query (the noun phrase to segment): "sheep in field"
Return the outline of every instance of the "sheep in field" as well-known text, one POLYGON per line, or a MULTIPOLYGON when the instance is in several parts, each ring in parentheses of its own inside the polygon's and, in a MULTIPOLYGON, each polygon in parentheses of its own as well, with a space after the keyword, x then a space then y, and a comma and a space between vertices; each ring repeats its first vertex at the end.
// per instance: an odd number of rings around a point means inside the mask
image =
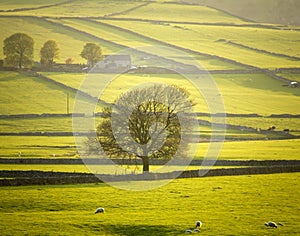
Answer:
POLYGON ((202 224, 202 222, 200 221, 196 221, 196 228, 201 228, 202 224))
POLYGON ((100 213, 104 213, 104 208, 100 207, 101 208, 97 208, 95 212, 95 214, 100 213))
POLYGON ((276 223, 274 222, 269 221, 271 222, 266 222, 264 225, 268 227, 277 228, 278 227, 276 223))

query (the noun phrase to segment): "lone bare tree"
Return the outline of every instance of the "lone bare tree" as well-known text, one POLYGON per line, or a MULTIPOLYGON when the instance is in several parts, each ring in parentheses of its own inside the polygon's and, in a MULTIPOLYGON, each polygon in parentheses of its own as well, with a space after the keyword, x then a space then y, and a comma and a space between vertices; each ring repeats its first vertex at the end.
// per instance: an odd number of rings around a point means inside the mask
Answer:
POLYGON ((3 52, 5 56, 4 61, 6 65, 21 68, 19 69, 26 67, 31 67, 31 66, 33 62, 33 50, 34 42, 32 38, 26 34, 22 33, 16 33, 5 39, 4 42, 3 52))
POLYGON ((101 120, 97 128, 97 138, 90 138, 87 143, 90 152, 94 152, 97 148, 97 142, 99 142, 104 152, 111 158, 138 158, 142 159, 143 165, 143 172, 149 172, 149 159, 171 159, 176 155, 177 157, 185 155, 188 147, 188 142, 182 137, 191 131, 189 129, 190 112, 193 105, 189 93, 185 90, 176 86, 168 86, 161 84, 151 84, 153 85, 130 90, 119 97, 113 107, 104 107, 101 120))

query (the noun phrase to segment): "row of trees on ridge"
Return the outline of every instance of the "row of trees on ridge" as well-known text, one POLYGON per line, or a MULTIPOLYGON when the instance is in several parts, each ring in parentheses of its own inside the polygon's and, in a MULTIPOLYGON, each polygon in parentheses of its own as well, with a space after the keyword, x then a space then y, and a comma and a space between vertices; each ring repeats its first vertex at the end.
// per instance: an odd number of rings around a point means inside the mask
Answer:
MULTIPOLYGON (((33 64, 34 52, 34 42, 33 38, 28 35, 24 33, 16 33, 4 39, 3 53, 5 57, 4 60, 4 65, 7 66, 20 68, 31 68, 33 64)), ((40 50, 40 63, 45 66, 50 67, 56 62, 54 60, 59 58, 60 50, 58 44, 55 40, 47 40, 44 44, 40 50)), ((86 59, 89 66, 94 66, 95 63, 99 61, 103 58, 102 51, 100 46, 94 43, 86 43, 80 55, 82 58, 86 59)), ((72 60, 70 57, 66 61, 67 64, 71 64, 72 60)))

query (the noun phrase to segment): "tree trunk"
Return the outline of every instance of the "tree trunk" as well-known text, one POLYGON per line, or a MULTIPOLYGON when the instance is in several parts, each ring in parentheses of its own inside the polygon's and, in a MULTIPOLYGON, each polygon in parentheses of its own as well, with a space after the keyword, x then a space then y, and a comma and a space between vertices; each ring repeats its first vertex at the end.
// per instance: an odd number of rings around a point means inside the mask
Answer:
POLYGON ((22 67, 23 55, 21 52, 20 56, 19 61, 18 65, 19 63, 18 67, 19 65, 19 69, 22 69, 22 67))
POLYGON ((143 162, 143 172, 149 172, 149 157, 147 156, 145 156, 142 158, 143 162))

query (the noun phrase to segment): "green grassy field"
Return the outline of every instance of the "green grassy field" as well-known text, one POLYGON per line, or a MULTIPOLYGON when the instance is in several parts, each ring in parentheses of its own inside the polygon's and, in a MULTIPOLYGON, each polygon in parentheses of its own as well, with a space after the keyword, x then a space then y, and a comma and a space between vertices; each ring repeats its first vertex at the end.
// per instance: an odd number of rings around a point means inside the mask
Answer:
MULTIPOLYGON (((278 30, 261 28, 249 27, 227 27, 223 30, 220 30, 220 26, 211 26, 181 25, 193 31, 198 33, 202 40, 216 40, 223 39, 237 43, 257 49, 261 49, 270 52, 277 53, 290 56, 295 56, 300 58, 300 44, 298 40, 300 33, 299 31, 291 30, 278 30)), ((257 57, 262 59, 263 54, 257 57)))
POLYGON ((77 150, 75 145, 73 136, 60 137, 56 136, 46 137, 48 136, 0 136, 0 157, 19 157, 23 158, 30 157, 46 157, 50 158, 61 157, 78 157, 77 150))
MULTIPOLYGON (((0 72, 0 81, 1 85, 0 90, 0 114, 32 114, 55 113, 67 114, 67 94, 69 94, 70 113, 71 112, 72 104, 74 103, 75 93, 50 82, 42 80, 43 79, 21 73, 13 72, 0 72)), ((78 99, 86 103, 91 102, 87 99, 82 97, 78 99)))
MULTIPOLYGON (((124 11, 137 6, 141 5, 143 3, 129 0, 123 0, 121 5, 119 1, 113 0, 115 1, 105 0, 91 0, 87 2, 84 2, 77 0, 68 2, 59 6, 54 6, 47 8, 42 9, 30 10, 18 12, 14 12, 0 13, 3 15, 12 15, 33 16, 31 15, 38 16, 43 16, 54 17, 61 16, 72 17, 101 16, 106 16, 118 12, 124 11)), ((48 5, 49 1, 48 0, 42 5, 48 5)), ((14 7, 8 5, 5 7, 14 7)), ((21 1, 17 0, 17 2, 21 3, 21 1)))
MULTIPOLYGON (((281 83, 263 75, 253 75, 249 78, 242 79, 239 75, 214 75, 225 102, 226 111, 232 113, 256 113, 265 115, 286 113, 297 114, 298 94, 299 90, 281 86, 281 83), (272 84, 272 88, 268 87, 272 84)), ((37 78, 28 77, 14 72, 2 72, 2 100, 2 114, 43 113, 66 113, 66 91, 57 86, 41 81, 37 78), (28 93, 32 88, 37 88, 32 92, 28 93)), ((23 157, 43 157, 62 156, 76 156, 73 140, 71 150, 50 146, 66 146, 56 144, 63 139, 68 140, 72 138, 52 137, 50 138, 57 143, 53 145, 46 137, 0 137, 2 141, 0 155, 8 157, 17 156, 20 150, 23 157)), ((1 119, 1 132, 72 132, 72 119, 65 117, 58 118, 46 118, 16 119, 1 119)), ((102 97, 112 103, 119 94, 137 83, 144 82, 165 82, 171 84, 177 84, 188 89, 196 100, 201 104, 198 93, 189 83, 174 75, 157 75, 153 77, 129 74, 121 76, 108 86, 102 97)), ((294 151, 295 144, 290 143, 287 147, 279 145, 271 154, 269 145, 264 145, 260 140, 259 153, 249 153, 247 143, 237 143, 232 146, 225 144, 221 159, 293 159, 297 158, 297 149, 294 151)), ((299 134, 299 118, 227 118, 229 124, 242 125, 264 129, 274 125, 280 130, 288 128, 295 131, 294 134, 299 134)), ((46 75, 57 81, 64 83, 69 86, 76 88, 81 84, 86 75, 82 74, 46 73, 46 75)), ((255 139, 276 138, 273 134, 266 135, 236 130, 227 130, 226 138, 251 138, 255 139)), ((210 138, 211 132, 209 127, 201 126, 200 130, 201 138, 210 138)), ((207 112, 205 102, 196 109, 201 112, 207 112)), ((70 108, 72 108, 75 94, 70 93, 70 108)), ((201 148, 197 156, 201 158, 205 153, 206 149, 201 148)), ((98 83, 93 88, 98 87, 98 83)))
POLYGON ((216 75, 214 78, 219 88, 225 102, 226 111, 229 113, 257 113, 263 115, 288 113, 295 114, 299 113, 297 107, 300 91, 299 89, 295 89, 281 86, 285 83, 273 79, 265 75, 251 75, 247 76, 239 75, 216 75))
POLYGON ((300 74, 294 73, 296 74, 286 73, 281 73, 283 74, 279 74, 279 75, 289 79, 293 81, 295 81, 300 82, 300 74))
MULTIPOLYGON (((102 166, 92 165, 91 166, 87 165, 81 165, 73 164, 65 165, 57 164, 53 165, 41 164, 30 164, 32 165, 24 164, 0 164, 0 170, 17 171, 41 171, 60 172, 83 173, 108 174, 116 174, 120 175, 125 174, 141 174, 143 169, 142 165, 106 165, 102 166)), ((150 171, 158 170, 158 172, 162 172, 160 168, 165 167, 164 172, 175 171, 193 170, 206 169, 212 169, 237 168, 244 167, 242 166, 214 166, 210 167, 204 166, 194 166, 196 165, 186 167, 184 166, 170 166, 167 168, 164 166, 154 165, 150 165, 150 171)))
POLYGON ((254 118, 247 117, 249 118, 233 117, 227 117, 226 120, 227 124, 241 125, 265 130, 269 128, 270 127, 275 126, 277 131, 282 131, 285 129, 289 129, 291 134, 297 134, 297 136, 300 132, 300 119, 298 118, 261 118, 263 117, 256 118, 252 117, 254 118))
POLYGON ((28 8, 45 6, 55 4, 62 2, 61 0, 45 0, 47 1, 41 0, 33 0, 29 2, 25 2, 21 0, 2 0, 1 3, 0 10, 11 10, 23 8, 28 8))
POLYGON ((221 0, 183 0, 183 2, 193 4, 203 4, 214 7, 218 9, 221 9, 232 14, 237 15, 255 22, 262 22, 275 23, 289 25, 299 25, 298 10, 297 0, 289 2, 289 5, 284 4, 281 0, 267 0, 263 1, 257 0, 245 0, 236 5, 236 0, 229 0, 225 1, 221 0))
MULTIPOLYGON (((6 157, 10 158, 14 157, 26 158, 30 157, 57 158, 62 158, 66 157, 75 158, 79 158, 73 136, 60 137, 54 136, 49 137, 45 136, 0 136, 0 157, 6 157)), ((291 140, 264 140, 224 142, 219 158, 222 160, 294 160, 299 159, 300 139, 293 139, 291 140)), ((208 149, 209 143, 203 142, 198 145, 195 159, 203 159, 205 156, 208 149)), ((236 137, 242 138, 243 136, 235 133, 236 137)), ((249 138, 249 134, 245 136, 249 138)))
MULTIPOLYGON (((300 90, 287 87, 282 87, 283 83, 263 74, 248 74, 250 75, 234 74, 227 75, 223 74, 216 74, 211 77, 216 83, 219 90, 224 100, 226 112, 231 113, 240 114, 255 113, 263 115, 278 114, 288 113, 289 114, 298 114, 299 110, 298 109, 300 90)), ((103 99, 108 102, 113 102, 120 94, 128 89, 132 86, 144 82, 165 82, 171 84, 176 84, 187 89, 196 101, 197 105, 194 110, 201 112, 207 112, 207 106, 199 93, 187 80, 183 80, 181 76, 175 75, 140 75, 128 74, 117 77, 106 89, 102 96, 103 99)), ((46 73, 45 74, 53 79, 66 84, 72 87, 77 88, 87 76, 83 74, 46 73)), ((91 93, 95 92, 96 87, 103 87, 100 75, 99 78, 99 85, 98 83, 91 87, 91 93)))
POLYGON ((63 172, 71 172, 86 173, 90 173, 90 170, 84 165, 76 165, 78 164, 70 165, 56 165, 36 164, 30 165, 26 164, 0 164, 0 169, 3 170, 8 170, 13 171, 17 170, 26 171, 30 170, 39 171, 44 171, 63 172))
POLYGON ((231 16, 217 10, 203 6, 194 6, 179 4, 152 3, 131 12, 123 14, 118 14, 114 17, 123 18, 133 18, 150 20, 163 21, 175 21, 194 22, 217 23, 221 23, 225 22, 238 24, 246 22, 236 17, 231 16), (188 12, 188 18, 186 13, 188 12))
POLYGON ((265 141, 259 140, 254 141, 236 142, 225 142, 219 157, 221 159, 225 159, 248 160, 277 160, 275 159, 284 160, 294 160, 299 159, 299 139, 295 139, 293 140, 263 140, 265 141))
POLYGON ((65 91, 52 84, 42 81, 37 78, 28 76, 14 72, 1 72, 0 74, 1 78, 0 79, 1 85, 0 89, 1 103, 1 114, 8 114, 45 113, 62 113, 66 112, 66 103, 65 105, 67 91, 65 91))
POLYGON ((176 180, 158 189, 145 192, 135 192, 115 189, 104 184, 92 185, 62 186, 7 187, 1 187, 0 209, 1 219, 0 230, 2 235, 58 235, 137 235, 185 235, 185 230, 193 228, 196 220, 201 220, 203 224, 201 233, 207 235, 297 235, 299 231, 299 206, 298 202, 299 190, 299 174, 276 174, 268 175, 205 178, 176 180), (274 229, 265 228, 264 222, 272 220, 276 222, 281 221, 284 226, 274 229), (99 215, 93 213, 97 207, 104 207, 106 212, 99 215))
MULTIPOLYGON (((286 83, 272 78, 263 72, 244 74, 249 65, 263 69, 300 68, 300 60, 290 57, 300 57, 299 26, 285 26, 250 22, 206 6, 187 5, 173 1, 107 0, 70 1, 60 0, 0 0, 0 48, 2 48, 4 39, 17 32, 26 33, 34 39, 34 60, 38 63, 40 47, 49 39, 57 40, 60 48, 60 57, 55 62, 64 63, 67 58, 73 58, 75 64, 87 63, 80 56, 84 43, 91 42, 99 44, 104 55, 116 54, 125 47, 156 46, 168 44, 183 48, 207 70, 236 70, 229 73, 223 71, 211 75, 218 88, 217 96, 222 96, 226 113, 243 114, 254 113, 265 116, 273 114, 299 114, 300 89, 287 87, 286 83), (27 10, 5 11, 22 8, 32 8, 27 10)), ((300 235, 299 173, 218 177, 173 180, 167 185, 162 182, 138 182, 142 188, 161 183, 162 187, 145 192, 122 190, 103 183, 80 185, 5 187, 0 187, 0 235, 99 235, 146 236, 185 235, 186 229, 193 229, 196 219, 203 222, 200 235, 300 235), (274 229, 265 227, 264 223, 269 221, 282 222, 284 226, 274 229), (105 214, 94 214, 96 207, 105 207, 105 214)), ((67 114, 67 95, 69 95, 69 112, 73 111, 75 93, 54 83, 19 72, 0 71, 0 115, 58 113, 67 114)), ((228 129, 223 147, 212 146, 213 151, 220 151, 219 160, 300 160, 300 139, 269 140, 289 137, 285 134, 251 132, 240 129, 228 129)), ((0 158, 80 158, 73 136, 0 136, 0 158)), ((196 112, 210 112, 205 99, 193 85, 181 76, 172 74, 152 74, 141 72, 141 74, 124 74, 116 78, 106 87, 101 99, 112 103, 123 92, 142 82, 160 82, 178 85, 187 89, 197 104, 196 112)), ((41 117, 37 118, 0 118, 0 133, 37 132, 72 132, 72 117, 41 117)), ((300 118, 275 118, 227 117, 228 124, 247 126, 264 129, 274 125, 277 130, 290 129, 291 134, 300 135, 300 118)), ((80 172, 91 172, 86 165, 50 165, 0 164, 0 170, 30 170, 80 172)), ((78 73, 43 72, 43 74, 58 82, 77 89, 90 74, 78 73)), ((194 159, 205 159, 210 143, 211 127, 200 125, 201 140, 194 159)), ((109 75, 94 74, 97 78, 87 91, 86 83, 81 89, 94 96, 98 95, 99 89, 106 85, 105 80, 109 75)), ((156 59, 144 60, 141 53, 131 54, 134 65, 143 65, 156 59)), ((300 81, 299 73, 291 71, 278 74, 293 81, 300 81)), ((141 166, 122 166, 128 169, 116 174, 141 173, 141 166)), ((188 57, 171 55, 172 59, 189 64, 194 62, 188 57)), ((137 184, 132 182, 114 183, 121 188, 129 189, 137 184)), ((150 49, 150 53, 160 56, 167 52, 162 49, 150 49)), ((113 165, 108 165, 106 171, 112 173, 121 170, 113 165)), ((79 97, 85 106, 92 101, 79 97)), ((206 85, 198 83, 203 90, 209 90, 206 85)), ((211 121, 207 115, 198 118, 211 121)), ((199 168, 199 166, 188 166, 190 170, 199 168)), ((150 166, 151 171, 161 166, 150 166)), ((102 173, 103 168, 93 168, 102 173)), ((4 57, 0 49, 0 59, 4 57)), ((94 109, 100 111, 101 105, 94 109)), ((212 168, 228 168, 216 166, 212 168)), ((216 130, 218 136, 221 130, 216 130)))
MULTIPOLYGON (((66 58, 73 58, 73 63, 85 63, 86 61, 80 57, 80 52, 82 51, 83 47, 86 42, 100 43, 102 50, 104 54, 109 54, 113 52, 120 50, 109 43, 101 42, 101 43, 95 39, 81 33, 72 31, 62 27, 59 25, 53 24, 42 19, 33 18, 17 17, 0 17, 0 27, 1 29, 5 28, 5 31, 1 31, 0 38, 0 46, 2 49, 4 39, 15 33, 20 32, 25 33, 31 36, 34 40, 34 61, 40 61, 40 50, 43 45, 47 40, 51 39, 56 40, 59 46, 60 52, 59 59, 54 60, 59 63, 65 63, 66 58), (7 27, 8 24, 11 27, 7 27)), ((0 50, 0 58, 4 57, 3 56, 3 52, 4 51, 0 50)))
POLYGON ((130 47, 140 47, 145 46, 152 45, 155 43, 151 41, 141 37, 136 36, 136 35, 115 29, 111 27, 105 25, 97 24, 97 22, 94 22, 81 19, 64 19, 63 20, 59 20, 55 21, 61 24, 80 29, 84 31, 85 32, 90 33, 101 38, 103 38, 112 42, 114 42, 130 47))
POLYGON ((30 132, 72 132, 72 117, 40 117, 38 118, 17 118, 5 119, 1 119, 0 128, 1 126, 1 132, 17 133, 30 132))
MULTIPOLYGON (((163 46, 163 44, 146 38, 141 35, 141 36, 122 30, 122 28, 118 29, 109 25, 105 24, 101 21, 95 21, 83 19, 51 19, 51 21, 70 27, 75 29, 79 29, 89 34, 91 34, 103 39, 128 47, 135 48, 146 51, 146 52, 153 53, 153 51, 147 51, 147 46, 158 47, 163 46)), ((245 69, 244 67, 240 66, 224 61, 215 58, 211 58, 192 54, 191 56, 200 63, 202 67, 209 70, 236 69, 245 69)), ((139 60, 141 56, 137 55, 132 55, 135 62, 138 65, 145 62, 139 60)), ((192 63, 187 59, 185 60, 181 58, 180 61, 187 63, 192 63)), ((176 57, 174 60, 178 60, 176 57)), ((159 55, 159 52, 156 53, 159 55)))
MULTIPOLYGON (((294 49, 299 48, 299 43, 297 39, 299 36, 299 32, 295 31, 284 31, 249 28, 240 29, 240 28, 217 26, 197 26, 169 24, 155 24, 147 22, 138 22, 128 20, 130 21, 109 21, 109 23, 150 37, 156 39, 184 48, 187 48, 199 52, 206 53, 212 55, 216 55, 249 65, 264 68, 296 67, 299 67, 299 60, 289 59, 287 58, 270 55, 252 50, 242 48, 228 44, 223 41, 241 36, 238 42, 243 42, 243 37, 248 40, 255 37, 258 33, 265 36, 255 40, 256 45, 263 50, 266 40, 272 44, 272 35, 277 34, 275 44, 282 45, 287 43, 285 37, 288 37, 289 51, 299 51, 294 49), (160 33, 164 31, 164 35, 160 33), (174 39, 173 35, 177 35, 174 39)), ((270 49, 269 47, 265 49, 270 49)))
MULTIPOLYGON (((257 49, 299 57, 299 32, 294 30, 278 30, 255 27, 237 27, 233 26, 227 27, 215 25, 210 26, 183 24, 170 24, 166 23, 158 24, 153 23, 123 20, 106 21, 104 22, 123 28, 181 47, 230 59, 246 64, 264 68, 299 67, 299 60, 292 59, 268 54, 226 43, 228 40, 257 49)), ((104 1, 99 2, 93 1, 83 4, 77 1, 58 6, 28 11, 0 13, 4 16, 13 14, 17 17, 1 17, 0 24, 4 27, 9 24, 11 26, 0 36, 0 42, 11 34, 16 32, 22 24, 22 31, 31 33, 36 43, 35 48, 35 59, 39 59, 39 50, 45 41, 50 37, 58 41, 61 46, 61 56, 58 62, 63 62, 66 58, 71 57, 78 63, 85 62, 78 56, 85 41, 95 41, 95 39, 82 33, 73 31, 40 19, 19 17, 23 15, 32 16, 47 15, 51 17, 59 15, 63 12, 64 16, 76 17, 93 16, 95 11, 101 6, 101 14, 105 15, 105 9, 109 9, 111 13, 117 13, 135 6, 141 5, 142 3, 127 1, 121 3, 104 1), (81 9, 82 15, 76 15, 77 8, 81 9)), ((145 17, 152 20, 162 20, 171 21, 175 18, 179 21, 199 21, 199 17, 211 23, 244 23, 239 19, 216 10, 201 6, 193 6, 176 4, 151 3, 145 6, 116 16, 141 18, 145 17), (188 19, 182 13, 184 9, 190 12, 188 19)), ((139 36, 126 32, 80 19, 49 19, 48 20, 74 28, 123 45, 136 47, 146 45, 156 45, 157 43, 139 36)), ((204 67, 208 69, 234 69, 234 65, 214 59, 201 58, 204 67)), ((105 55, 120 50, 115 45, 99 40, 105 55)), ((14 3, 20 4, 19 0, 14 3)))

